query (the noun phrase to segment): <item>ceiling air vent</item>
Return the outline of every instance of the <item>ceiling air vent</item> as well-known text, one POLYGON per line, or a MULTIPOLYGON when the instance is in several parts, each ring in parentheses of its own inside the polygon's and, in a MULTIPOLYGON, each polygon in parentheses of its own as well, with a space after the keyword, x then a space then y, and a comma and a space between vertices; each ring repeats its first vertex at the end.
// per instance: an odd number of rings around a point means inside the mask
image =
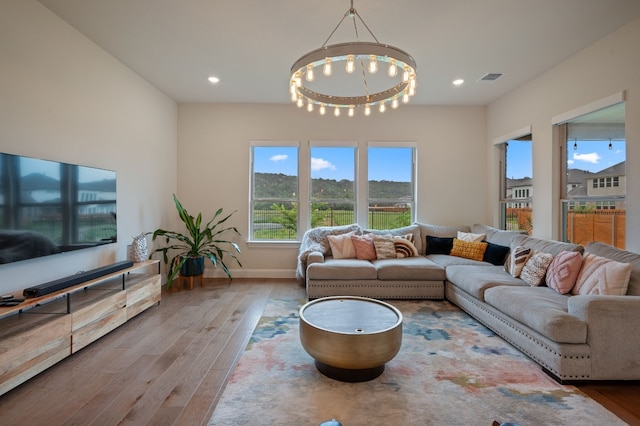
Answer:
POLYGON ((503 76, 505 74, 501 73, 487 73, 478 80, 481 81, 494 81, 503 76))

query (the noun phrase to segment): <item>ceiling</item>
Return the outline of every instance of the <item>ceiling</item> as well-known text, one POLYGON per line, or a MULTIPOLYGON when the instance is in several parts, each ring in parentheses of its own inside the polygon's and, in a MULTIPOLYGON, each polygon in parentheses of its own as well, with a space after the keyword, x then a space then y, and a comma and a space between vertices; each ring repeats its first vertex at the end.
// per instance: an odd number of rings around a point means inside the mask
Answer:
MULTIPOLYGON (((348 0, 83 0, 38 0, 44 5, 94 42, 177 102, 210 103, 289 103, 288 81, 291 66, 302 55, 321 46, 350 6, 348 0), (215 86, 206 80, 211 75, 221 78, 215 86)), ((611 32, 640 16, 640 0, 355 0, 354 6, 380 42, 398 47, 410 53, 417 61, 418 87, 411 104, 434 105, 485 105, 535 77, 611 32), (478 81, 486 73, 505 73, 496 81, 478 81), (455 78, 464 78, 463 86, 451 85, 455 78)), ((331 37, 329 44, 355 40, 353 25, 347 22, 331 37)), ((372 41, 365 29, 359 26, 360 41, 372 41)))

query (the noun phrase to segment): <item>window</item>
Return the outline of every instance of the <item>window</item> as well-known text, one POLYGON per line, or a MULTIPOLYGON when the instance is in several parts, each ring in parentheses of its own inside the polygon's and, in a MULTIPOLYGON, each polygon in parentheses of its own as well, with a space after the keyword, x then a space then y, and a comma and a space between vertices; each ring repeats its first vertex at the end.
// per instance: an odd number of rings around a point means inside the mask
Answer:
POLYGON ((320 146, 313 144, 310 148, 310 168, 311 182, 310 199, 311 227, 344 225, 356 223, 356 146, 342 146, 338 145, 320 146))
POLYGON ((532 233, 532 201, 533 189, 532 166, 532 138, 529 134, 518 138, 509 140, 499 145, 501 152, 501 197, 500 201, 501 207, 501 228, 509 230, 515 230, 522 229, 532 233))
POLYGON ((624 122, 625 106, 622 102, 574 118, 560 125, 561 143, 563 147, 562 174, 567 184, 561 200, 562 210, 562 240, 585 245, 591 241, 599 241, 625 249, 626 151, 625 128, 624 122))
POLYGON ((377 229, 387 229, 409 225, 415 219, 416 153, 415 144, 410 142, 321 142, 313 141, 308 144, 256 141, 251 143, 250 236, 250 241, 298 241, 309 227, 332 226, 358 223, 362 226, 377 229))
POLYGON ((298 160, 298 143, 288 144, 281 143, 272 145, 253 142, 251 149, 251 170, 250 229, 251 239, 256 241, 263 240, 298 240, 298 207, 299 203, 298 160))
POLYGON ((408 146, 378 146, 371 144, 367 149, 368 165, 368 227, 374 229, 388 229, 406 226, 413 222, 415 201, 414 180, 415 148, 408 146))

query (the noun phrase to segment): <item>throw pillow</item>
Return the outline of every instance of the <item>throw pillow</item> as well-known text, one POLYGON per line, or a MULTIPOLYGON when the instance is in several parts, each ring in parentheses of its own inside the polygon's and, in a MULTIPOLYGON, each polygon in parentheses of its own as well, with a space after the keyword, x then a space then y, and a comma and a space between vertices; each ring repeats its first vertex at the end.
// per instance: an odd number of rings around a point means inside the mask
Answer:
POLYGON ((465 232, 457 231, 457 239, 468 242, 481 242, 486 238, 486 234, 478 234, 469 232, 465 232))
POLYGON ((471 242, 460 240, 454 237, 453 246, 450 255, 480 261, 482 261, 485 250, 486 252, 487 242, 471 242))
POLYGON ((338 235, 330 235, 326 238, 328 238, 333 258, 338 259, 343 259, 356 258, 355 248, 351 239, 351 235, 355 235, 355 232, 349 232, 349 233, 338 235))
POLYGON ((430 236, 426 236, 426 247, 425 254, 444 254, 449 255, 453 246, 453 238, 441 237, 430 236))
POLYGON ((582 256, 579 252, 573 251, 563 251, 556 255, 553 259, 547 270, 546 278, 547 286, 557 291, 561 294, 565 294, 569 293, 576 283, 578 275, 582 266, 582 256))
POLYGON ((503 265, 510 251, 510 247, 487 242, 487 247, 483 257, 483 260, 490 263, 494 265, 503 265))
POLYGON ((505 270, 509 273, 514 277, 519 277, 524 266, 526 262, 531 254, 531 249, 527 247, 522 246, 518 246, 512 250, 510 255, 507 259, 505 263, 505 270))
POLYGON ((391 236, 383 236, 373 235, 373 242, 375 249, 377 259, 393 259, 397 258, 394 241, 391 236))
POLYGON ((393 241, 395 247, 396 257, 399 258, 414 257, 419 255, 418 251, 412 241, 403 237, 394 237, 393 241))
POLYGON ((619 262, 589 253, 585 253, 583 257, 582 267, 578 276, 576 284, 572 289, 572 293, 584 295, 588 294, 611 295, 625 295, 627 290, 633 264, 619 262))
POLYGON ((372 237, 369 235, 364 235, 360 236, 356 235, 352 235, 351 237, 356 253, 356 258, 363 260, 372 260, 376 259, 376 253, 372 237))
POLYGON ((542 284, 549 266, 553 260, 553 256, 550 254, 542 252, 534 252, 529 258, 522 269, 520 276, 521 279, 531 286, 538 286, 542 284))

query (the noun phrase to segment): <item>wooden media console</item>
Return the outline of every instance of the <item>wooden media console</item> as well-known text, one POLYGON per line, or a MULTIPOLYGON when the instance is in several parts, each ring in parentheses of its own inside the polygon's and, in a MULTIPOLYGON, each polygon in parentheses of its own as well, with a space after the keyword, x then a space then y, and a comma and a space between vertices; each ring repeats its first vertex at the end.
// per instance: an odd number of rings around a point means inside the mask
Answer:
MULTIPOLYGON (((28 298, 18 306, 0 307, 0 396, 108 333, 161 300, 161 284, 160 265, 158 260, 149 260, 115 272, 37 298, 28 298)), ((21 293, 14 296, 22 297, 21 293)))

